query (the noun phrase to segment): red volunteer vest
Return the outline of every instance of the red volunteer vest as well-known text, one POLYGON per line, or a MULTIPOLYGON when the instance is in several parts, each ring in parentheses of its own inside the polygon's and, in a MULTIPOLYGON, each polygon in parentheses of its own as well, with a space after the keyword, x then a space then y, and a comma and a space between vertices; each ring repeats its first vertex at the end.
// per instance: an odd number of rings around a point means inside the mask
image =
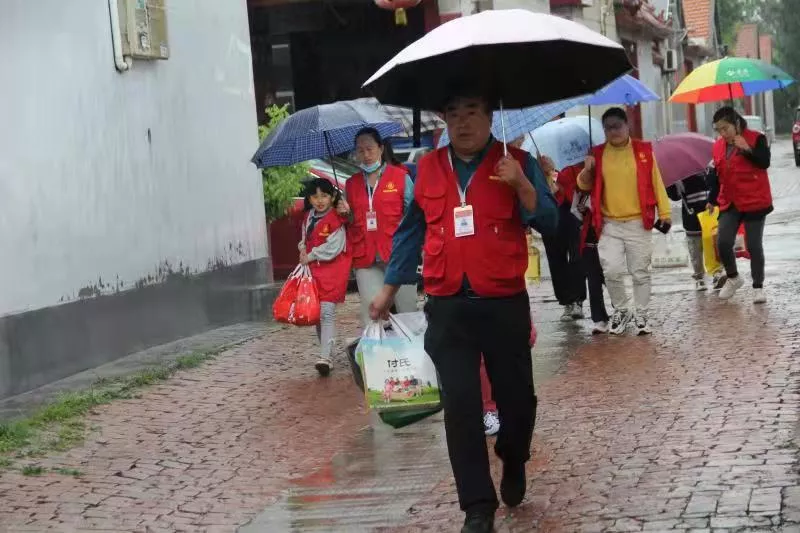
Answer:
MULTIPOLYGON (((314 279, 316 280, 320 301, 338 303, 344 302, 349 278, 351 263, 350 252, 346 249, 331 261, 312 261, 309 265, 314 279)), ((306 251, 309 252, 314 248, 325 243, 330 235, 342 227, 342 221, 333 209, 318 221, 306 239, 306 251)), ((303 229, 305 234, 311 213, 309 212, 304 220, 303 229)))
MULTIPOLYGON (((461 205, 456 176, 448 156, 449 147, 440 148, 420 159, 414 191, 415 201, 424 213, 426 224, 423 264, 424 287, 428 294, 434 296, 452 296, 461 291, 463 279, 466 275, 474 292, 481 297, 507 297, 526 291, 524 275, 528 265, 527 244, 516 192, 502 181, 490 179, 496 164, 503 155, 502 143, 495 143, 484 157, 466 191, 466 202, 473 207, 475 235, 455 238, 454 209, 461 205)), ((527 158, 526 152, 509 147, 509 151, 524 168, 527 158)))
MULTIPOLYGON (((767 171, 756 167, 736 149, 730 158, 726 158, 727 145, 723 138, 719 138, 715 143, 713 149, 713 159, 719 178, 720 188, 718 199, 720 210, 727 210, 732 203, 739 212, 753 212, 767 209, 772 206, 772 194, 767 171)), ((751 147, 755 146, 760 133, 745 128, 742 135, 751 147)))
POLYGON ((393 236, 403 217, 406 169, 393 165, 387 165, 375 188, 373 199, 373 206, 377 219, 377 231, 366 231, 366 217, 369 210, 369 201, 364 174, 359 172, 346 181, 346 197, 350 205, 354 221, 347 227, 348 243, 353 259, 353 268, 368 268, 373 265, 378 255, 384 263, 388 264, 391 254, 393 236))
POLYGON ((559 205, 566 203, 566 204, 571 205, 577 185, 577 177, 584 165, 582 162, 571 166, 566 167, 559 172, 556 181, 560 187, 555 197, 559 205))
MULTIPOLYGON (((652 180, 654 160, 654 155, 651 143, 639 140, 631 139, 632 147, 636 161, 638 191, 643 225, 646 230, 651 230, 655 223, 657 203, 657 199, 652 180)), ((591 193, 592 213, 591 222, 599 239, 602 231, 603 223, 602 204, 603 184, 603 156, 606 144, 592 148, 592 153, 596 160, 594 185, 591 193)))

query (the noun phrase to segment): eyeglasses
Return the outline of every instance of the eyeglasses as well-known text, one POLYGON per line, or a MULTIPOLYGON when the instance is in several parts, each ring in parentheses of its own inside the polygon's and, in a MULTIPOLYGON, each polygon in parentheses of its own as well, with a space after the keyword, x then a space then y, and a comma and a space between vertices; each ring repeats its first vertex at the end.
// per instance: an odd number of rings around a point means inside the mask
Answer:
POLYGON ((623 122, 612 122, 614 123, 609 123, 603 124, 603 129, 606 131, 612 131, 624 129, 623 128, 627 125, 623 122))

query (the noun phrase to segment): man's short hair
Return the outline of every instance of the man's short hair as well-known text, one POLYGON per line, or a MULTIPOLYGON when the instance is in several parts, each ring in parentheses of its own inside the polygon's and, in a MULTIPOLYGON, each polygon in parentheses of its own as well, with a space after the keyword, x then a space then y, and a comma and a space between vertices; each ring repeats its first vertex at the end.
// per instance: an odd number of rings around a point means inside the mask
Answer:
POLYGON ((617 118, 621 120, 626 123, 628 123, 628 118, 627 114, 623 108, 617 107, 612 107, 607 110, 602 116, 602 123, 605 123, 606 120, 610 118, 617 118))
POLYGON ((441 113, 445 113, 448 107, 460 100, 469 99, 477 99, 482 102, 486 113, 491 117, 493 110, 493 99, 487 95, 487 93, 478 86, 472 83, 454 83, 448 90, 448 96, 442 104, 441 107, 441 113))

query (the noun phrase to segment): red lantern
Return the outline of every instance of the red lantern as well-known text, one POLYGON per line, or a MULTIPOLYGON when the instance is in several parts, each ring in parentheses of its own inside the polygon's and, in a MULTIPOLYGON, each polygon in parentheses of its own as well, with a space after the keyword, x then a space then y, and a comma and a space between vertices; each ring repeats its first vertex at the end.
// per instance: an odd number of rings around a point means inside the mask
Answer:
POLYGON ((405 9, 414 7, 420 4, 421 0, 374 0, 376 5, 380 8, 390 10, 394 10, 395 14, 395 24, 398 26, 406 26, 408 22, 405 9))

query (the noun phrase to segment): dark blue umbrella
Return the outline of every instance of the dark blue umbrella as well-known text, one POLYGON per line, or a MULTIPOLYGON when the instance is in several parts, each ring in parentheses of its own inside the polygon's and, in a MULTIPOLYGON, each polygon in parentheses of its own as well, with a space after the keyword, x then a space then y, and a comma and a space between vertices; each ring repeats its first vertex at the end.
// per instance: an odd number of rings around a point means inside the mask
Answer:
POLYGON ((299 111, 291 115, 270 133, 261 144, 251 161, 259 168, 278 166, 286 166, 313 159, 321 159, 352 150, 356 133, 364 127, 373 127, 385 138, 402 131, 404 126, 372 104, 361 101, 342 101, 334 103, 316 106, 299 111))

